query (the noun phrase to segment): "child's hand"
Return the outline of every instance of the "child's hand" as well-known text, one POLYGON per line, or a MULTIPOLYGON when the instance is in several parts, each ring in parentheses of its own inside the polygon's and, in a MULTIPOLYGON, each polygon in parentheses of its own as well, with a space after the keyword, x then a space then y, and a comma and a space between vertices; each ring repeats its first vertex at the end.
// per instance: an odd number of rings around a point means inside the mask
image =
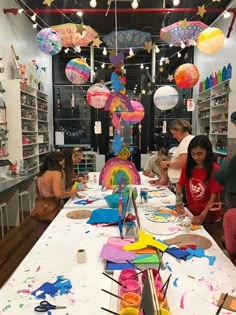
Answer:
POLYGON ((153 185, 157 185, 159 180, 157 179, 152 179, 154 180, 150 180, 147 182, 153 185))
POLYGON ((176 204, 175 207, 175 211, 179 214, 185 214, 185 212, 184 205, 182 204, 176 204))
POLYGON ((76 187, 74 188, 72 188, 70 192, 71 194, 71 196, 76 196, 77 192, 78 192, 78 188, 76 187))
POLYGON ((80 191, 85 190, 87 189, 87 185, 86 184, 82 184, 79 188, 78 190, 80 191))
POLYGON ((83 176, 79 176, 81 177, 78 177, 78 182, 83 183, 87 182, 86 181, 86 180, 83 176))
POLYGON ((205 217, 204 213, 199 214, 201 215, 195 216, 192 218, 192 222, 190 222, 194 225, 201 225, 205 219, 206 215, 205 217))

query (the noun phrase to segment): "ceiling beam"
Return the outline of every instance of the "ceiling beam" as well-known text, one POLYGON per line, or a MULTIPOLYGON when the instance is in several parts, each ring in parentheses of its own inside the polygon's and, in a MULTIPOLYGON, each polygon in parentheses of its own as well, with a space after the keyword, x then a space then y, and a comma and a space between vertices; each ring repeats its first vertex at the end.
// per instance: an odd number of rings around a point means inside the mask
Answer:
MULTIPOLYGON (((129 8, 110 8, 109 12, 114 13, 114 12, 121 13, 160 13, 185 12, 198 12, 198 8, 138 8, 134 10, 135 9, 129 8)), ((38 8, 31 9, 24 9, 24 12, 28 13, 32 13, 32 9, 36 14, 51 13, 59 14, 64 13, 75 13, 79 11, 85 13, 105 13, 107 12, 107 8, 88 8, 84 9, 72 8, 39 8, 38 8)), ((207 13, 221 13, 225 11, 236 13, 236 8, 207 8, 207 13)), ((12 12, 19 9, 16 8, 12 8, 10 9, 3 9, 4 13, 14 13, 12 12)))

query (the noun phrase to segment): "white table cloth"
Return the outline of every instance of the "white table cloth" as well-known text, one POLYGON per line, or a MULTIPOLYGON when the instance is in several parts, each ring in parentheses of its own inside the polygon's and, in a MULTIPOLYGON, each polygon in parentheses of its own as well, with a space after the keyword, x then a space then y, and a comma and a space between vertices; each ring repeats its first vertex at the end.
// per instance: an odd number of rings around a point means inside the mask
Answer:
MULTIPOLYGON (((111 290, 112 285, 111 280, 103 275, 104 263, 99 257, 102 246, 109 236, 118 236, 118 226, 98 227, 86 224, 87 219, 81 220, 74 220, 66 217, 66 213, 76 208, 67 204, 6 283, 0 291, 0 315, 27 315, 36 314, 33 309, 41 302, 29 293, 36 289, 45 282, 55 282, 57 276, 62 275, 66 278, 71 280, 72 286, 71 292, 54 298, 47 297, 48 301, 54 304, 68 307, 63 310, 56 310, 45 314, 68 315, 102 315, 107 313, 99 307, 109 308, 111 301, 109 295, 101 291, 101 289, 111 290), (87 257, 86 263, 80 264, 75 260, 78 249, 85 249, 87 257)), ((179 262, 173 257, 168 254, 164 254, 163 261, 167 269, 160 271, 164 281, 172 271, 172 279, 167 294, 169 304, 172 315, 200 315, 215 314, 218 306, 214 305, 222 292, 236 296, 236 269, 230 261, 222 252, 215 242, 205 230, 201 229, 191 233, 203 235, 210 239, 213 245, 210 249, 206 250, 207 255, 217 257, 214 265, 210 266, 207 258, 193 258, 187 262, 183 261, 179 262)), ((173 227, 174 223, 156 223, 147 220, 145 213, 147 206, 157 206, 162 204, 161 200, 166 198, 150 198, 148 203, 139 208, 141 226, 147 230, 153 230, 156 237, 163 239, 177 235, 158 235, 164 224, 166 231, 170 231, 167 226, 173 227)), ((170 203, 174 203, 174 195, 169 191, 170 203)), ((148 187, 147 178, 142 178, 144 184, 140 187, 148 187)), ((236 314, 222 309, 221 314, 236 314)), ((184 233, 180 231, 176 233, 184 233)))

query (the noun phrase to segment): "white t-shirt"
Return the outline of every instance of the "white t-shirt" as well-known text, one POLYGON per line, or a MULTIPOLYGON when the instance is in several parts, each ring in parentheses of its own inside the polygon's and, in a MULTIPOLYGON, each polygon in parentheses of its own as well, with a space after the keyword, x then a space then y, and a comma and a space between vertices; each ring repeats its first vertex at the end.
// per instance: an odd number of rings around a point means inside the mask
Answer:
MULTIPOLYGON (((179 155, 188 152, 188 146, 190 142, 194 137, 195 136, 189 135, 182 139, 182 140, 174 152, 172 157, 171 162, 174 161, 179 158, 179 155)), ((181 171, 181 169, 174 169, 169 167, 168 170, 168 176, 171 183, 177 183, 180 177, 181 171)))

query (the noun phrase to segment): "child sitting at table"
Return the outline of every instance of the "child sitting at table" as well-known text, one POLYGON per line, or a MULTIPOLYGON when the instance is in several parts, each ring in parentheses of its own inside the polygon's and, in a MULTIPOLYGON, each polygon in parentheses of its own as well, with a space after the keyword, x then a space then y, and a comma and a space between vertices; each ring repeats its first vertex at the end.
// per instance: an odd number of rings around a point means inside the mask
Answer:
POLYGON ((210 211, 214 202, 220 202, 220 192, 223 188, 215 179, 213 175, 214 171, 220 167, 216 162, 216 159, 213 152, 211 143, 208 137, 204 135, 198 135, 192 139, 188 147, 187 163, 182 167, 181 175, 176 188, 176 211, 181 214, 184 214, 184 208, 182 200, 182 195, 183 187, 186 186, 186 193, 188 208, 193 215, 192 224, 199 225, 204 222, 212 223, 220 221, 222 214, 220 209, 217 211, 210 211))

